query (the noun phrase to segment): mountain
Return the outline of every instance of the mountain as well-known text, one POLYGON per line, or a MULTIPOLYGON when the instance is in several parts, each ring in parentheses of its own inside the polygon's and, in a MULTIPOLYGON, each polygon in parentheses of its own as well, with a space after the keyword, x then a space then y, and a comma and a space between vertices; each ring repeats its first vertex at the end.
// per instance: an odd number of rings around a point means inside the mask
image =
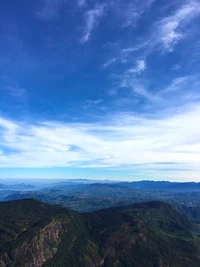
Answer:
POLYGON ((102 209, 116 206, 120 206, 143 202, 156 201, 166 202, 170 204, 182 214, 195 221, 200 222, 200 192, 197 190, 199 183, 176 183, 164 182, 143 181, 137 182, 130 183, 126 182, 122 183, 110 183, 74 184, 63 184, 53 188, 44 188, 36 190, 21 190, 17 191, 7 190, 0 190, 0 201, 4 201, 22 199, 33 198, 52 205, 59 205, 80 212, 91 212, 102 209), (187 184, 189 187, 188 192, 184 191, 187 187, 187 184), (184 190, 180 191, 182 186, 184 190), (197 191, 191 191, 196 188, 197 191))
POLYGON ((33 185, 22 183, 19 184, 8 185, 4 184, 0 184, 0 190, 6 190, 4 189, 9 190, 33 190, 37 188, 33 185))
POLYGON ((88 244, 88 248, 90 248, 91 244, 89 244, 87 231, 85 229, 85 223, 82 217, 75 212, 49 205, 33 199, 26 199, 17 201, 0 203, 0 241, 0 266, 24 266, 37 267, 41 266, 59 252, 64 255, 58 260, 58 266, 62 266, 62 261, 69 258, 70 266, 76 266, 75 261, 81 262, 82 256, 82 249, 93 260, 93 257, 87 249, 87 248, 83 249, 84 245, 88 244), (76 248, 79 250, 77 255, 76 248), (66 253, 62 253, 63 249, 66 253))
POLYGON ((168 266, 173 267, 195 267, 200 266, 200 239, 198 236, 200 229, 199 225, 189 221, 178 213, 168 204, 160 202, 151 202, 106 209, 90 213, 81 214, 67 209, 49 205, 33 199, 27 199, 0 203, 0 267, 18 267, 16 266, 38 267, 42 266, 47 267, 59 267, 63 266, 72 267, 76 266, 80 267, 117 266, 123 267, 127 266, 164 267, 168 266))
POLYGON ((0 190, 2 190, 6 188, 6 186, 5 185, 0 183, 0 190))
POLYGON ((181 182, 183 183, 177 182, 159 181, 148 181, 144 180, 146 181, 128 182, 121 182, 118 184, 123 185, 124 185, 131 188, 133 187, 138 190, 156 191, 173 192, 200 192, 200 183, 192 182, 181 182))

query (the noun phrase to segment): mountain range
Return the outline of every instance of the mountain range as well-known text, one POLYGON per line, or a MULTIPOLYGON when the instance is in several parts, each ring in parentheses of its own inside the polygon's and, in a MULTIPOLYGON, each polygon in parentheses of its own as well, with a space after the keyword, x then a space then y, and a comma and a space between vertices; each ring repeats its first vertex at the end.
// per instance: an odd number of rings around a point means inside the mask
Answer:
POLYGON ((0 267, 42 267, 59 267, 63 266, 72 267, 96 267, 100 266, 107 267, 116 266, 125 267, 129 266, 162 267, 196 267, 200 266, 200 225, 189 220, 180 214, 168 204, 162 202, 154 201, 125 206, 110 208, 88 213, 78 213, 68 209, 43 203, 34 199, 0 202, 0 267))

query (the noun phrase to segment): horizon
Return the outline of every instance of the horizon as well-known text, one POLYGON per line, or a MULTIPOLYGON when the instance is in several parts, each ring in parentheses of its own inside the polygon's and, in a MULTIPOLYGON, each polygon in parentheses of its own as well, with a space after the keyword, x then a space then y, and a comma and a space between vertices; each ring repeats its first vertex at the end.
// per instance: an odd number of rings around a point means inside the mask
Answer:
POLYGON ((199 71, 200 65, 200 1, 191 0, 176 1, 138 0, 134 1, 106 0, 101 1, 81 0, 74 1, 62 0, 42 0, 17 2, 12 0, 1 3, 0 14, 0 24, 1 30, 0 47, 0 179, 7 177, 18 179, 47 179, 51 177, 56 180, 82 177, 86 179, 101 179, 129 181, 143 180, 187 182, 200 182, 200 75, 199 71))
POLYGON ((18 182, 20 184, 27 184, 29 183, 31 185, 35 183, 37 184, 50 183, 61 183, 77 181, 88 182, 88 184, 97 182, 97 185, 99 181, 99 183, 104 184, 103 182, 108 183, 131 183, 146 182, 165 183, 174 183, 181 184, 193 183, 197 184, 200 183, 200 182, 192 181, 178 181, 158 180, 121 180, 101 179, 97 179, 77 178, 68 178, 64 179, 54 178, 21 178, 17 177, 19 178, 0 178, 0 184, 9 185, 13 184, 14 181, 18 182))

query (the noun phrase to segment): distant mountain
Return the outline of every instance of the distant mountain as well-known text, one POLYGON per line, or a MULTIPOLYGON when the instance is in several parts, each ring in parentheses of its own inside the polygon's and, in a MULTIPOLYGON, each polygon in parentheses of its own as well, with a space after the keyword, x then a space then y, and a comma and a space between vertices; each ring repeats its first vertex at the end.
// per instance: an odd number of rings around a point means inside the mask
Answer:
POLYGON ((127 185, 122 185, 117 183, 113 184, 101 183, 93 183, 95 184, 88 185, 76 190, 76 193, 82 193, 82 195, 93 196, 100 197, 104 197, 111 196, 109 197, 127 196, 134 193, 134 189, 132 186, 131 188, 126 186, 127 185))
POLYGON ((126 182, 121 182, 105 180, 101 180, 97 181, 98 180, 77 179, 70 179, 72 180, 67 180, 62 182, 51 184, 50 183, 49 187, 54 188, 66 188, 72 186, 76 187, 76 188, 82 185, 84 187, 87 185, 111 185, 111 187, 118 186, 124 186, 128 188, 133 188, 138 190, 155 191, 176 192, 200 192, 200 183, 190 182, 179 183, 179 182, 157 181, 142 181, 130 182, 124 181, 126 182))
POLYGON ((76 188, 74 187, 85 186, 95 184, 113 184, 118 183, 113 181, 107 180, 97 180, 81 179, 69 179, 67 180, 56 183, 52 183, 45 186, 47 188, 53 188, 57 189, 58 188, 64 188, 71 187, 69 186, 76 188))
POLYGON ((105 180, 101 180, 79 179, 68 179, 56 182, 55 180, 48 179, 50 180, 41 181, 36 179, 32 181, 25 180, 27 182, 14 183, 18 180, 12 180, 12 182, 7 183, 3 183, 1 178, 0 189, 5 189, 29 190, 42 189, 70 189, 81 187, 85 188, 86 186, 93 185, 109 185, 113 186, 118 185, 143 191, 152 191, 175 192, 200 192, 200 183, 192 182, 181 182, 183 183, 178 182, 158 181, 147 181, 149 180, 141 181, 128 182, 105 180))
POLYGON ((6 187, 4 184, 0 184, 0 190, 3 189, 7 188, 6 187))
POLYGON ((200 183, 190 182, 179 183, 179 182, 158 181, 138 181, 136 182, 121 182, 118 184, 123 185, 129 187, 133 187, 138 190, 155 191, 175 192, 200 192, 200 183))
POLYGON ((11 184, 13 185, 0 184, 0 190, 32 190, 36 189, 36 186, 28 184, 22 183, 18 184, 11 184))
POLYGON ((151 202, 106 209, 91 213, 81 214, 66 209, 48 205, 33 199, 22 200, 0 203, 0 267, 10 266, 17 267, 17 266, 58 267, 64 266, 71 267, 79 266, 82 267, 96 267, 100 266, 104 267, 127 266, 164 267, 168 266, 173 267, 200 267, 200 239, 198 236, 200 232, 200 226, 189 221, 174 210, 170 205, 160 202, 151 202))

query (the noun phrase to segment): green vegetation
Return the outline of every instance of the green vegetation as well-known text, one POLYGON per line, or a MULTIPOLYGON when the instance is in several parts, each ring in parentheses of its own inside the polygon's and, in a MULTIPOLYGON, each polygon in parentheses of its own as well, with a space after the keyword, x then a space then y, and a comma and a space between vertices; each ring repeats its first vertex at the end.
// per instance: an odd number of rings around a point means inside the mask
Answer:
POLYGON ((52 267, 63 266, 71 267, 78 266, 82 267, 95 266, 118 266, 123 267, 127 266, 168 267, 195 267, 200 266, 200 240, 198 236, 200 229, 199 225, 189 221, 175 210, 168 204, 160 202, 153 202, 143 203, 120 207, 106 209, 90 213, 80 214, 66 209, 48 205, 33 199, 15 201, 0 203, 1 214, 0 221, 0 258, 8 267, 27 266, 32 266, 33 261, 37 261, 38 266, 52 267))
POLYGON ((14 194, 7 195, 3 200, 14 200, 19 199, 34 198, 49 204, 63 206, 79 212, 89 212, 111 207, 128 205, 136 203, 154 201, 162 201, 168 203, 178 210, 182 214, 195 221, 200 222, 200 192, 182 192, 182 189, 186 190, 188 185, 190 190, 192 185, 196 191, 199 189, 199 184, 194 185, 189 183, 184 184, 163 182, 150 182, 145 182, 132 183, 94 184, 78 184, 71 186, 63 184, 54 189, 44 189, 36 191, 20 191, 14 194), (179 187, 181 192, 178 191, 179 187))

